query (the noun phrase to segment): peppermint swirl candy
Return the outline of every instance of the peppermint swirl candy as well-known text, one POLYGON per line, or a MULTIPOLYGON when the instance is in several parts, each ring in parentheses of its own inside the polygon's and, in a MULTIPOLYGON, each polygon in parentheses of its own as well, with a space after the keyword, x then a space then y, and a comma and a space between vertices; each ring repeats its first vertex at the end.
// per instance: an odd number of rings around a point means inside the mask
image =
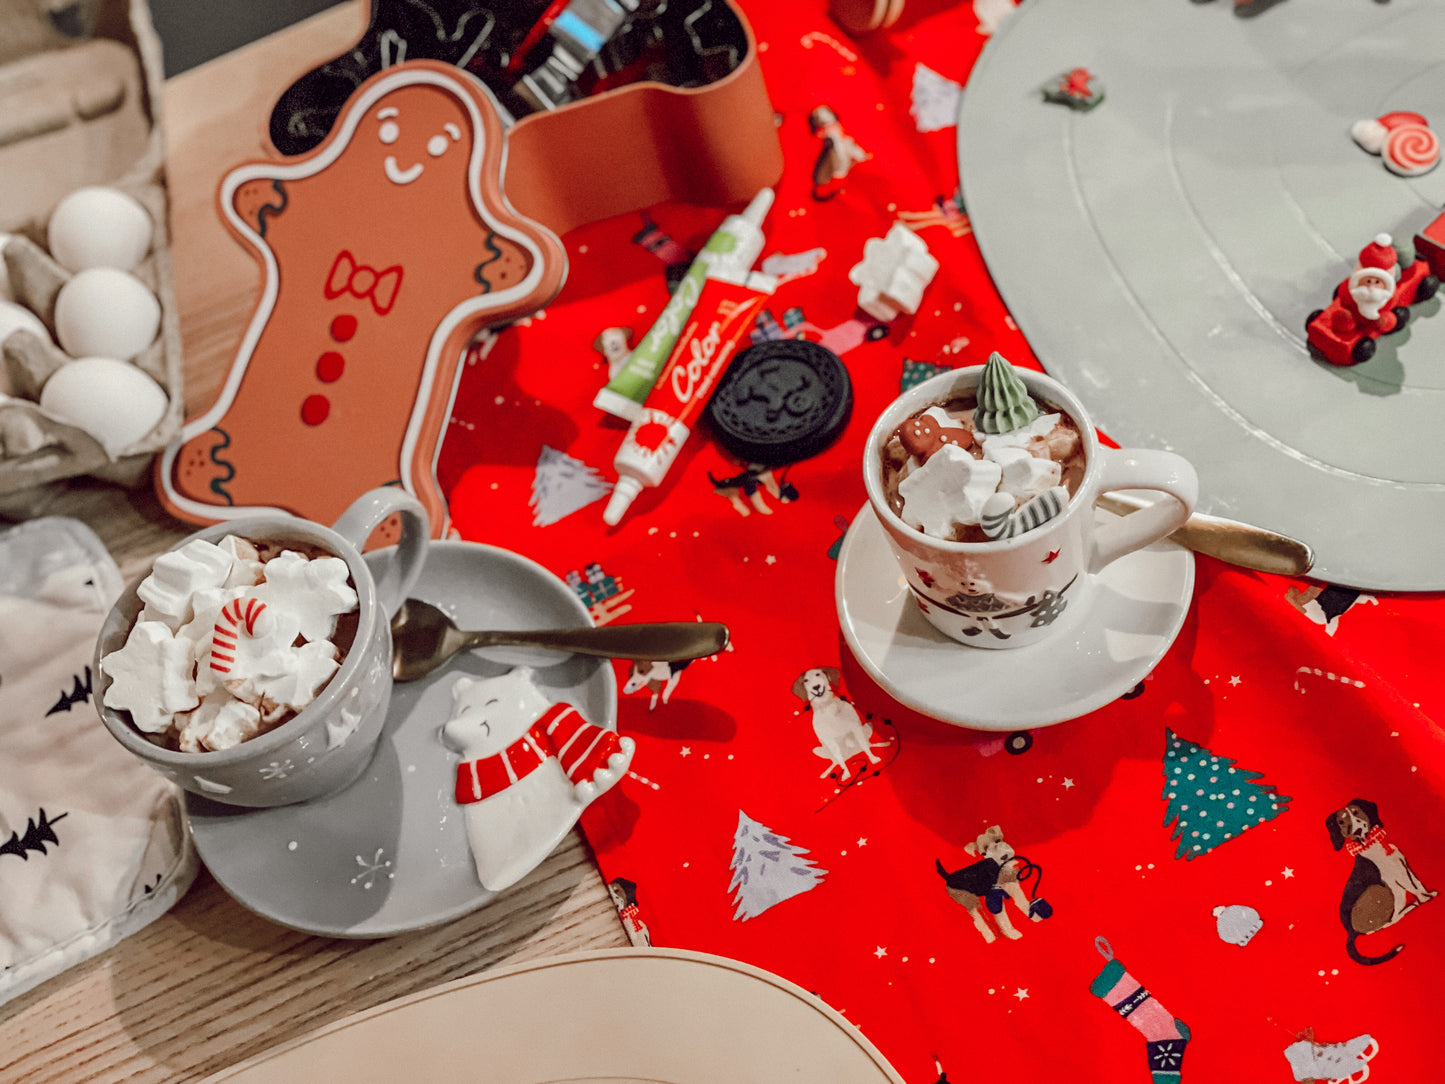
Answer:
POLYGON ((995 351, 990 354, 980 379, 977 405, 974 416, 975 431, 991 434, 1008 433, 1027 425, 1039 416, 1039 410, 1022 380, 1014 371, 1010 363, 995 351))
POLYGON ((1413 177, 1423 175, 1436 167, 1440 161, 1441 149, 1438 137, 1428 126, 1407 123, 1391 129, 1387 133, 1381 152, 1383 163, 1388 170, 1400 176, 1413 177))

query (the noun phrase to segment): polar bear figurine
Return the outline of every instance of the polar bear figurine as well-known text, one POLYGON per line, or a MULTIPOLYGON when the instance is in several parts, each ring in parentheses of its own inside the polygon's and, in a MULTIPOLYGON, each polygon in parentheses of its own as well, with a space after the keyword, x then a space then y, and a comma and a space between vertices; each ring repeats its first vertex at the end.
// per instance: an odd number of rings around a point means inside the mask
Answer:
POLYGON ((632 760, 634 741, 586 721, 572 705, 551 703, 535 683, 531 668, 519 667, 493 678, 458 677, 452 686, 453 711, 441 731, 443 743, 462 754, 457 770, 456 799, 464 811, 470 848, 482 886, 493 892, 509 887, 537 866, 575 824, 584 808, 619 780, 632 760))

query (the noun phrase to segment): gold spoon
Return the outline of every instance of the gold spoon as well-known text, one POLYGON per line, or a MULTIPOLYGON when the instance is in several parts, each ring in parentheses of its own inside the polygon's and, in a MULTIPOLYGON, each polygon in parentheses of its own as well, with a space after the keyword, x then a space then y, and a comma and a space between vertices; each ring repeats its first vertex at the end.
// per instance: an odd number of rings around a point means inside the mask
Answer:
POLYGON ((663 661, 695 659, 715 654, 727 647, 729 632, 722 623, 694 621, 639 623, 531 631, 462 631, 441 609, 413 597, 405 601, 392 619, 393 655, 392 673, 396 681, 413 681, 428 674, 463 649, 505 646, 539 647, 564 652, 633 660, 663 661))
MULTIPOLYGON (((1311 569, 1314 559, 1312 549, 1304 542, 1265 529, 1225 518, 1195 513, 1178 529, 1170 535, 1170 539, 1190 549, 1248 569, 1289 576, 1303 575, 1311 569)), ((1099 495, 1097 505, 1117 514, 1125 515, 1145 507, 1149 501, 1116 491, 1099 495)))

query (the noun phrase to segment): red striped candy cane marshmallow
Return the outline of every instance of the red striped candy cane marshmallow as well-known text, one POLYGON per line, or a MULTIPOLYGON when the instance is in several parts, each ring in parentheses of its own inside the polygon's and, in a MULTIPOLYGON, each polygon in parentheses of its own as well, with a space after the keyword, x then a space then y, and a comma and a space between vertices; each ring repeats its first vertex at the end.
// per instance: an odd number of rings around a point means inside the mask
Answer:
MULTIPOLYGON (((214 625, 210 659, 210 669, 222 674, 229 673, 236 660, 238 641, 242 631, 249 637, 255 637, 258 632, 258 625, 267 607, 260 599, 242 595, 222 607, 214 625)), ((266 632, 264 626, 259 631, 266 632)))

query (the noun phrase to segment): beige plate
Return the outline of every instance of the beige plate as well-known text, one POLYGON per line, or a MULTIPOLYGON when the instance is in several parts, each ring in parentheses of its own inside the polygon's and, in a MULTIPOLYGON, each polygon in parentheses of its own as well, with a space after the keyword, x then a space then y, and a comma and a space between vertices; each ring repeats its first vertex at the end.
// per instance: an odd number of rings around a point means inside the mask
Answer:
POLYGON ((363 1084, 409 1080, 481 1080, 511 1084, 804 1084, 904 1084, 879 1053, 844 1017, 798 986, 757 968, 717 956, 677 950, 656 949, 585 952, 495 969, 362 1012, 209 1078, 207 1084, 312 1084, 323 1079, 363 1084))

